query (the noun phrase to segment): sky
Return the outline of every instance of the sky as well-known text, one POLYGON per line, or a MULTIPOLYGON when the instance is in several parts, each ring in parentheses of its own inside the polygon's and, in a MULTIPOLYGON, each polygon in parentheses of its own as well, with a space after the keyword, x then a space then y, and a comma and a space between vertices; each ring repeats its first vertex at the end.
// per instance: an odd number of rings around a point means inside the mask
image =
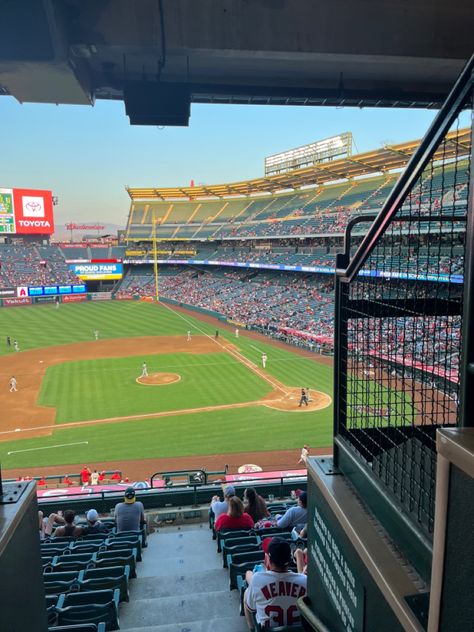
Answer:
POLYGON ((124 186, 139 187, 188 185, 192 179, 197 183, 216 184, 263 176, 265 156, 348 131, 353 133, 357 152, 375 149, 386 143, 395 143, 419 138, 425 133, 435 115, 434 111, 412 110, 305 107, 216 105, 192 105, 189 128, 166 128, 131 126, 122 102, 98 101, 94 107, 36 104, 20 104, 11 97, 0 97, 0 126, 1 132, 0 187, 18 187, 51 189, 60 202, 55 208, 55 220, 58 225, 68 221, 125 224, 131 202, 124 186))

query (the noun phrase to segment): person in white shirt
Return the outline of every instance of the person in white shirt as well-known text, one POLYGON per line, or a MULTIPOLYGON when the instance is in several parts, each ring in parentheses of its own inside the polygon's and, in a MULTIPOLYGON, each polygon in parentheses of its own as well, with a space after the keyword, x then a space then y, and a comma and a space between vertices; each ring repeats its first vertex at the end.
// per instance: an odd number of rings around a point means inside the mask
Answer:
POLYGON ((188 330, 187 333, 187 340, 188 342, 192 340, 192 335, 191 330, 188 330))
POLYGON ((265 570, 257 572, 248 571, 245 576, 249 586, 245 592, 244 599, 244 607, 246 619, 250 630, 254 630, 253 614, 261 628, 300 625, 300 616, 296 603, 298 599, 306 594, 307 582, 306 575, 290 571, 289 566, 292 560, 290 542, 278 537, 266 538, 263 543, 265 554, 265 570))
POLYGON ((99 475, 96 469, 90 474, 91 485, 97 485, 98 483, 99 475))
POLYGON ((147 366, 146 362, 143 362, 142 367, 142 372, 141 377, 147 377, 148 375, 147 366))
POLYGON ((238 338, 239 338, 239 330, 237 327, 235 330, 235 337, 238 338))
POLYGON ((16 376, 12 376, 9 381, 10 391, 11 392, 17 392, 17 381, 15 377, 16 376))
POLYGON ((262 365, 264 369, 266 368, 267 356, 264 352, 261 357, 262 361, 262 365))

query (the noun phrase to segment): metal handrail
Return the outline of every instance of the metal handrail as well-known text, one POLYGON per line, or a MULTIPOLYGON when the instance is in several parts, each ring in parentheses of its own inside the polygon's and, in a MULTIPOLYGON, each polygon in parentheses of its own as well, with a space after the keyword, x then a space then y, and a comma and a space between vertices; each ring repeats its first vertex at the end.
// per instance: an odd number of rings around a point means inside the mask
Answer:
POLYGON ((349 282, 353 280, 372 252, 380 239, 405 201, 409 193, 445 136, 468 97, 473 84, 474 54, 467 62, 453 88, 418 147, 409 161, 407 166, 389 194, 383 206, 353 257, 348 263, 346 269, 337 271, 338 276, 342 282, 349 282))
MULTIPOLYGON (((38 498, 38 503, 54 502, 56 499, 59 502, 74 500, 80 501, 89 498, 96 498, 104 501, 111 497, 115 497, 119 498, 123 496, 126 487, 122 487, 122 489, 112 490, 83 491, 64 494, 65 495, 42 496, 38 498)), ((142 494, 171 493, 175 491, 192 491, 196 497, 197 492, 205 490, 213 491, 221 488, 222 483, 193 484, 187 483, 177 483, 170 488, 164 487, 157 487, 137 488, 136 493, 138 498, 142 494)), ((268 484, 279 485, 281 490, 283 490, 283 486, 294 480, 304 484, 307 482, 302 480, 305 476, 294 474, 296 475, 278 476, 274 475, 262 478, 228 482, 227 484, 232 485, 240 489, 245 487, 252 483, 253 485, 268 484)), ((65 492, 69 488, 64 488, 65 492)))

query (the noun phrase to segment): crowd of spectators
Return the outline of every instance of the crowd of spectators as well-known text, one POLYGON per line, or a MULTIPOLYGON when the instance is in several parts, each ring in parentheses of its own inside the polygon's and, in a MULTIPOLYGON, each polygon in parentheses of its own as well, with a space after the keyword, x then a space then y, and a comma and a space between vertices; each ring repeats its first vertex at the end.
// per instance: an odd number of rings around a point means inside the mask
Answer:
POLYGON ((77 276, 69 269, 64 257, 58 247, 50 246, 22 245, 0 244, 0 286, 6 287, 27 286, 36 286, 77 283, 77 276))

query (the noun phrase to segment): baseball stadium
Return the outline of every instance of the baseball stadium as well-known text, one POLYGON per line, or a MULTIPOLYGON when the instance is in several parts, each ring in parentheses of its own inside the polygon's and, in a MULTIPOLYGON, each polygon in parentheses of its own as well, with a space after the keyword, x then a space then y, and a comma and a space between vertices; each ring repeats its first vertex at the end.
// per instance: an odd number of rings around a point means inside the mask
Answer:
MULTIPOLYGON (((324 85, 311 95, 307 84, 257 89, 263 78, 237 56, 240 73, 249 72, 250 85, 233 84, 240 74, 212 87, 205 48, 194 51, 191 33, 182 36, 203 76, 172 87, 170 78, 184 73, 172 53, 173 73, 164 84, 159 77, 166 64, 165 33, 175 42, 180 38, 163 17, 174 12, 168 1, 155 3, 152 22, 161 46, 157 86, 124 62, 120 90, 113 69, 115 26, 124 27, 131 14, 142 26, 134 46, 141 45, 149 15, 134 8, 112 17, 106 1, 101 15, 70 0, 63 16, 67 38, 85 37, 69 48, 75 62, 42 67, 44 102, 83 103, 76 93, 85 76, 103 77, 96 98, 123 99, 132 125, 187 125, 186 103, 230 103, 320 105, 438 109, 427 134, 359 153, 349 130, 265 157, 264 171, 251 179, 212 184, 127 186, 126 224, 116 234, 79 237, 58 238, 55 183, 40 189, 0 185, 0 582, 6 589, 0 599, 0 632, 104 632, 110 630, 165 632, 245 631, 313 632, 467 632, 472 624, 472 544, 464 542, 473 525, 474 436, 472 430, 474 348, 471 334, 474 247, 472 151, 473 57, 445 77, 446 84, 425 83, 419 90, 354 81, 347 98, 324 85), (35 579, 30 612, 20 611, 18 577, 35 579)), ((11 60, 12 87, 0 65, 0 95, 20 97, 23 69, 11 60)), ((177 25, 187 15, 191 24, 198 14, 172 14, 177 25)), ((11 9, 12 25, 20 17, 11 9)))
MULTIPOLYGON (((122 246, 99 243, 43 243, 44 235, 2 245, 1 293, 14 291, 15 297, 2 299, 6 309, 1 310, 4 382, 14 375, 17 389, 2 392, 2 462, 6 475, 35 477, 76 473, 86 461, 93 469, 124 470, 131 481, 142 481, 155 471, 186 469, 204 463, 211 471, 253 463, 267 471, 298 470, 299 449, 307 443, 314 453, 331 453, 333 384, 334 292, 332 277, 347 225, 377 211, 420 141, 409 142, 331 161, 331 174, 327 175, 327 163, 246 182, 178 189, 128 189, 131 205, 122 246), (301 388, 309 391, 309 401, 300 406, 301 388), (82 293, 58 294, 68 288, 82 293), (274 194, 283 187, 292 193, 274 194), (341 184, 330 184, 336 175, 341 184)), ((409 257, 414 245, 397 245, 399 258, 373 257, 369 266, 378 273, 396 274, 398 286, 424 283, 427 291, 445 292, 445 284, 462 278, 462 225, 453 228, 454 244, 441 235, 435 249, 426 239, 423 269, 409 257)), ((393 329, 392 349, 382 348, 374 357, 366 407, 376 415, 397 418, 402 407, 412 406, 422 425, 426 414, 412 389, 384 385, 383 371, 397 370, 395 355, 403 368, 403 327, 393 329)), ((420 197, 439 194, 449 181, 457 215, 466 213, 469 129, 449 133, 442 158, 420 190, 420 197)), ((436 322, 437 329, 453 328, 437 353, 445 361, 432 381, 445 380, 452 386, 441 406, 449 409, 456 392, 458 323, 436 322)), ((415 371, 426 363, 421 353, 409 359, 415 371)), ((365 232, 367 219, 354 230, 355 244, 365 232)), ((424 352, 423 334, 412 330, 424 352)), ((331 140, 341 152, 342 136, 331 140)))

